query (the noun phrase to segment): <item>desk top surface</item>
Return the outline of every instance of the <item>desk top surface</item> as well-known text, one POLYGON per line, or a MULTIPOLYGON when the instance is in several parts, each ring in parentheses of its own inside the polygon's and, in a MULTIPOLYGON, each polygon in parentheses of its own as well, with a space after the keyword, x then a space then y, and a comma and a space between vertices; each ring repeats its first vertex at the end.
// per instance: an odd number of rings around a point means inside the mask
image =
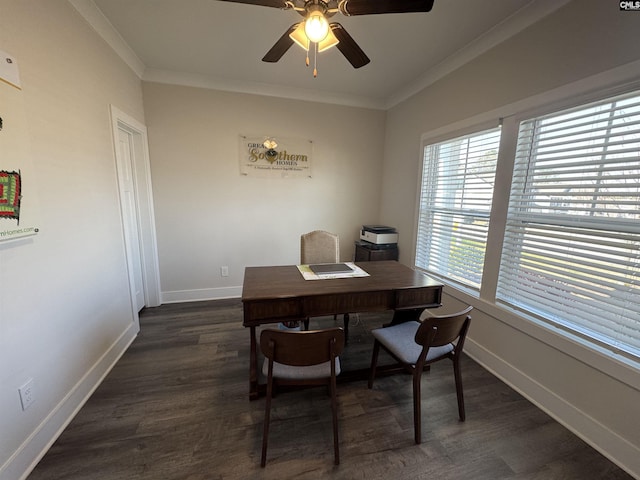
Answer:
POLYGON ((296 265, 280 266, 246 267, 244 278, 242 298, 243 302, 268 299, 288 298, 335 293, 346 293, 411 289, 428 287, 433 288, 442 288, 443 284, 415 270, 395 261, 378 261, 376 262, 356 262, 358 266, 368 273, 369 277, 345 278, 332 278, 317 280, 305 280, 296 265))

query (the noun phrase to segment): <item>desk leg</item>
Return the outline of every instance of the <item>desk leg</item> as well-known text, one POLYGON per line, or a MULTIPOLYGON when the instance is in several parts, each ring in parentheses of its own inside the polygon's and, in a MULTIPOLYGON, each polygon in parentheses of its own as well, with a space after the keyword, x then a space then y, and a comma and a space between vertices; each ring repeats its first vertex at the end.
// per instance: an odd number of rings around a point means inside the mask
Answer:
POLYGON ((257 365, 258 359, 257 350, 256 327, 251 325, 250 330, 250 368, 249 375, 250 379, 249 392, 249 396, 250 400, 254 400, 259 397, 258 390, 258 378, 257 365))
POLYGON ((349 338, 349 325, 350 317, 348 313, 345 313, 343 319, 345 342, 345 344, 348 344, 349 338))

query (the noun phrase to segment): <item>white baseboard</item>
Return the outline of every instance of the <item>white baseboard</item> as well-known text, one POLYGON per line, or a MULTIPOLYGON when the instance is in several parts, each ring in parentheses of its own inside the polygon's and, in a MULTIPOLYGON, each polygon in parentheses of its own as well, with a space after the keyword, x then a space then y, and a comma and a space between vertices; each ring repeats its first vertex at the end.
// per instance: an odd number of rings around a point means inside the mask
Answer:
POLYGON ((640 449, 583 412, 525 374, 481 346, 468 337, 465 344, 465 353, 474 360, 572 432, 636 479, 640 479, 640 449))
POLYGON ((191 290, 171 291, 161 292, 162 304, 200 301, 213 300, 232 298, 239 298, 242 294, 242 286, 236 286, 232 287, 216 288, 191 290))
POLYGON ((138 326, 136 322, 132 322, 129 326, 92 367, 87 372, 40 424, 0 469, 0 480, 25 480, 31 472, 100 384, 135 338, 138 332, 138 326))

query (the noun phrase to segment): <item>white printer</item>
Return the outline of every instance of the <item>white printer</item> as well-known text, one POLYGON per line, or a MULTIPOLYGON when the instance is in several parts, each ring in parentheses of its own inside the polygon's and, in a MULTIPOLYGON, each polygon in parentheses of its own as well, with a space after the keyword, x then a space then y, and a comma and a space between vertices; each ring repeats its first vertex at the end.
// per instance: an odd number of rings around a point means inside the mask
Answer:
POLYGON ((398 235, 395 228, 381 225, 363 225, 360 234, 360 239, 375 245, 384 245, 397 244, 398 239, 398 235))

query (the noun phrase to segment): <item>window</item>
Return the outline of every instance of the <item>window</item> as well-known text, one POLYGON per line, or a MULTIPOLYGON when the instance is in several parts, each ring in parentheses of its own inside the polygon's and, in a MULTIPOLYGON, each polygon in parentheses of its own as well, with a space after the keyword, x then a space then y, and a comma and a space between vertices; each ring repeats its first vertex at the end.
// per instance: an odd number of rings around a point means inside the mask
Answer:
POLYGON ((618 351, 640 357, 640 94, 620 96, 577 108, 525 121, 520 124, 511 191, 496 297, 497 302, 530 313, 600 344, 612 346, 618 351))
POLYGON ((416 266, 473 288, 479 289, 482 276, 500 137, 500 127, 460 137, 440 143, 425 146, 420 197, 416 254, 416 266))

